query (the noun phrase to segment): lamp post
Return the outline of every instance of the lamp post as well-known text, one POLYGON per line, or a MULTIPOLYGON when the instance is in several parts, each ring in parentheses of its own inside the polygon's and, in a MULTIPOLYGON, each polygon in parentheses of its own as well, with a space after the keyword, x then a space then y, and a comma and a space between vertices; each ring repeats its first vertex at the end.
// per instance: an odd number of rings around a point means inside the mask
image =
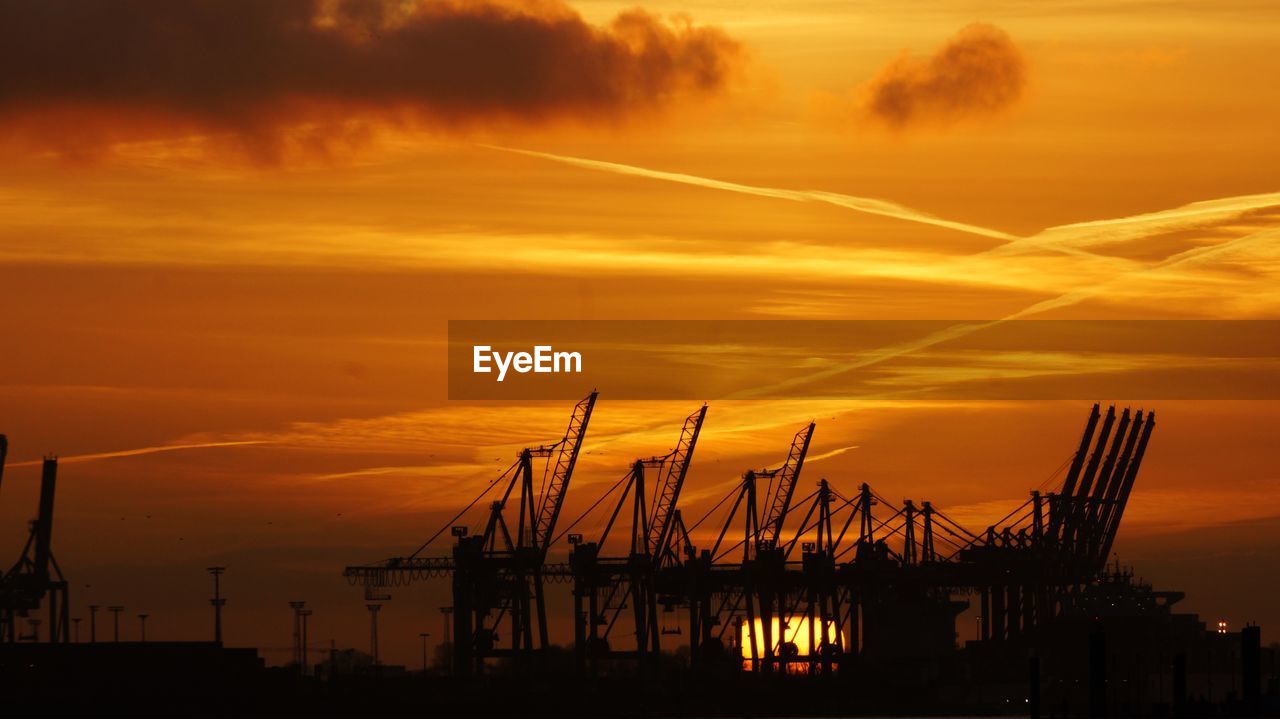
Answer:
POLYGON ((220 596, 220 575, 225 571, 225 567, 217 566, 207 568, 207 571, 213 576, 214 586, 214 593, 213 597, 210 601, 214 609, 214 640, 217 645, 222 646, 222 621, 221 617, 222 609, 226 602, 226 600, 220 596))
POLYGON ((96 643, 96 613, 100 606, 98 605, 89 605, 88 608, 90 612, 90 643, 96 643))
POLYGON ((451 641, 450 627, 452 614, 454 609, 452 606, 445 606, 440 609, 443 621, 443 638, 444 644, 449 648, 449 670, 451 675, 455 672, 454 661, 454 657, 455 653, 450 645, 451 641))
POLYGON ((423 675, 426 676, 428 667, 427 640, 431 633, 424 632, 419 635, 422 640, 423 675))
POLYGON ((108 606, 108 610, 112 612, 113 616, 113 642, 119 642, 119 616, 125 606, 118 605, 108 606))
POLYGON ((307 634, 308 617, 312 614, 312 610, 305 608, 306 601, 290 601, 289 605, 294 611, 294 659, 299 667, 299 671, 302 676, 307 676, 308 647, 307 634))
POLYGON ((146 642, 146 621, 149 615, 145 613, 141 613, 137 615, 140 621, 140 642, 146 642))
POLYGON ((72 618, 73 628, 74 642, 79 644, 80 640, 79 629, 81 618, 79 617, 72 618))
POLYGON ((371 624, 371 632, 370 636, 371 644, 371 653, 373 664, 376 667, 380 665, 378 646, 378 613, 382 605, 375 603, 365 605, 370 612, 371 624))

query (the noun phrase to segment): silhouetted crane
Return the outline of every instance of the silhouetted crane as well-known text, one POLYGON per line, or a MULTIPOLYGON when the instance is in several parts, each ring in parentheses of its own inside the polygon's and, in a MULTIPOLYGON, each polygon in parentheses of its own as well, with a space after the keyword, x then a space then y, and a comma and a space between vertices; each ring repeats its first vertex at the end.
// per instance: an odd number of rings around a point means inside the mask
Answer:
MULTIPOLYGON (((49 642, 70 642, 70 630, 68 584, 52 552, 53 516, 57 474, 57 459, 47 458, 42 461, 41 481, 37 517, 31 524, 29 536, 19 559, 0 579, 0 641, 18 641, 17 620, 39 609, 46 598, 48 599, 49 642)), ((0 475, 8 445, 4 437, 0 435, 0 475)))
POLYGON ((482 665, 486 657, 516 657, 527 662, 535 648, 533 633, 536 620, 538 636, 537 648, 544 651, 549 645, 544 588, 545 555, 556 537, 555 529, 597 397, 595 390, 575 405, 563 438, 553 444, 527 448, 518 453, 517 461, 486 487, 482 493, 408 557, 394 558, 370 565, 348 567, 344 573, 351 581, 363 584, 367 590, 439 575, 453 575, 454 671, 467 674, 482 665), (465 526, 452 524, 499 486, 504 488, 500 498, 491 502, 483 533, 471 535, 465 526), (419 555, 448 528, 456 539, 451 557, 423 557, 419 555), (534 459, 545 460, 545 480, 540 486, 535 482, 534 459), (514 533, 505 513, 514 498, 518 514, 514 533), (505 625, 510 637, 509 649, 499 648, 499 627, 505 625))

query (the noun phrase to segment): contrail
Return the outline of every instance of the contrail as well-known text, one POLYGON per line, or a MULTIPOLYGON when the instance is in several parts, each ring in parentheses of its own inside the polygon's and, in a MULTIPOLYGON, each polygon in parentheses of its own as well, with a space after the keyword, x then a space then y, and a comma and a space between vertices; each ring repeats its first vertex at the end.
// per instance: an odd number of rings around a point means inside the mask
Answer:
MULTIPOLYGON (((1085 248, 1146 238, 1155 234, 1189 229, 1238 217, 1249 212, 1280 207, 1280 193, 1264 193, 1259 194, 1227 197, 1195 202, 1171 209, 1117 218, 1090 221, 1050 227, 1027 239, 1046 249, 1062 246, 1085 248)), ((987 251, 991 254, 999 254, 1014 248, 1006 246, 987 251)))
POLYGON ((841 447, 816 455, 807 457, 805 461, 810 464, 819 461, 831 458, 859 448, 859 445, 850 445, 852 446, 841 447))
POLYGON ((736 393, 728 398, 746 398, 868 367, 1008 321, 1079 303, 1122 279, 1159 272, 1203 261, 1260 242, 1268 242, 1280 235, 1275 231, 1256 232, 1215 245, 1187 250, 1150 265, 1090 251, 1084 247, 1134 240, 1236 217, 1248 212, 1280 206, 1280 192, 1209 199, 1162 211, 1051 227, 1030 236, 1017 236, 997 230, 941 218, 887 201, 820 191, 807 191, 755 186, 616 163, 492 145, 480 145, 490 149, 549 160, 577 167, 765 197, 803 202, 821 202, 861 212, 961 231, 1004 241, 1003 245, 979 252, 974 256, 1003 254, 1026 249, 1040 249, 1101 260, 1126 269, 1098 283, 1039 302, 1000 319, 952 326, 918 339, 881 348, 859 360, 763 388, 736 393))
MULTIPOLYGON (((246 440, 242 441, 233 441, 172 445, 164 445, 99 453, 66 456, 57 458, 60 463, 76 463, 100 460, 138 456, 183 450, 230 447, 250 445, 270 444, 269 440, 246 440)), ((10 464, 9 467, 38 466, 43 460, 29 460, 10 464)))
POLYGON ((957 230, 970 234, 1001 240, 1006 244, 980 252, 975 255, 996 255, 1032 249, 1040 249, 1069 255, 1103 260, 1119 266, 1134 267, 1136 262, 1091 251, 1087 247, 1144 238, 1159 232, 1171 232, 1233 217, 1248 212, 1280 206, 1280 192, 1221 198, 1191 203, 1177 208, 1149 213, 1049 227, 1033 235, 1019 236, 993 229, 945 219, 889 201, 817 190, 798 190, 741 184, 681 173, 668 172, 617 163, 486 144, 480 146, 489 149, 539 158, 586 169, 659 180, 737 193, 800 202, 820 202, 864 213, 957 230))
POLYGON ((828 368, 805 377, 797 377, 767 386, 730 394, 726 399, 745 399, 796 387, 856 370, 865 368, 980 331, 987 328, 1051 310, 1073 305, 1097 295, 1121 281, 1136 277, 1157 274, 1197 264, 1247 249, 1255 245, 1272 246, 1280 239, 1280 229, 1272 229, 1254 233, 1223 242, 1217 245, 1193 248, 1173 255, 1151 266, 1138 270, 1121 273, 1083 288, 1040 301, 1002 318, 980 322, 954 325, 913 340, 876 349, 859 360, 828 368))
POLYGON ((882 216, 955 230, 975 235, 1006 241, 1019 240, 1017 236, 990 228, 945 219, 895 203, 883 200, 822 191, 785 189, 749 185, 712 179, 686 174, 661 171, 623 164, 492 145, 480 145, 485 148, 544 159, 587 169, 665 181, 757 196, 801 202, 818 202, 837 206, 868 214, 882 216))

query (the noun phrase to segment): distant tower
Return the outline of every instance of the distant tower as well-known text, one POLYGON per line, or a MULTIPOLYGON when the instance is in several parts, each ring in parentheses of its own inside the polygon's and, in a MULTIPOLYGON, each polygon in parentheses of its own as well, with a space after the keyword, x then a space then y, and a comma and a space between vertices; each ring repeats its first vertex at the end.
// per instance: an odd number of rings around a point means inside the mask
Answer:
POLYGON ((378 613, 382 605, 376 603, 372 603, 366 605, 370 613, 371 623, 371 655, 374 666, 380 666, 378 646, 378 613))
POLYGON ((124 610, 124 606, 118 605, 108 606, 108 610, 113 613, 113 642, 119 642, 119 615, 124 610))
POLYGON ((454 665, 450 631, 451 627, 451 616, 454 610, 453 606, 444 606, 440 608, 443 621, 443 641, 445 646, 449 648, 449 671, 452 675, 455 669, 454 665))
POLYGON ((288 603, 294 611, 294 660, 298 665, 300 675, 306 676, 308 659, 307 632, 308 617, 312 614, 312 610, 305 608, 306 601, 292 601, 288 603))
POLYGON ((225 571, 225 567, 216 566, 207 568, 207 571, 213 576, 214 584, 214 595, 210 601, 214 609, 214 640, 217 645, 221 646, 223 642, 222 631, 222 608, 225 604, 226 600, 220 596, 220 575, 225 571))

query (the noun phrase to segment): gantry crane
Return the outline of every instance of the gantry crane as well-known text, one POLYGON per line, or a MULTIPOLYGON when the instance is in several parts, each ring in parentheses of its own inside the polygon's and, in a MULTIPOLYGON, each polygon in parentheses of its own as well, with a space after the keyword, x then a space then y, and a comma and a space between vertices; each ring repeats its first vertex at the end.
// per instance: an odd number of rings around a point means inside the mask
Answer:
POLYGON ((785 463, 774 469, 750 470, 744 473, 734 502, 706 559, 692 569, 698 574, 699 593, 692 598, 701 629, 696 639, 691 639, 693 655, 721 653, 724 645, 723 634, 741 611, 745 615, 753 656, 763 644, 764 666, 770 665, 774 653, 773 618, 782 616, 781 581, 791 546, 784 550, 778 545, 816 424, 811 421, 793 436, 785 463), (742 563, 735 577, 728 577, 710 565, 738 547, 742 550, 742 563), (722 554, 721 547, 741 508, 744 522, 742 540, 722 554), (760 480, 767 481, 765 492, 766 512, 762 517, 757 506, 760 480), (763 634, 763 642, 753 639, 758 624, 763 634), (717 624, 721 635, 713 640, 711 628, 717 624))
POLYGON ((828 672, 888 660, 941 656, 955 650, 955 618, 969 603, 958 595, 981 595, 979 640, 1034 642, 1041 625, 1065 614, 1086 612, 1105 596, 1106 563, 1154 426, 1154 414, 1093 407, 1078 447, 1058 470, 1066 473, 1059 492, 1033 491, 1027 501, 979 534, 971 533, 930 501, 891 502, 864 483, 848 497, 823 479, 807 498, 794 497, 815 426, 810 422, 792 439, 786 461, 775 469, 749 471, 702 519, 685 528, 678 502, 706 412, 705 406, 686 419, 677 444, 667 455, 639 460, 583 514, 557 533, 557 520, 595 394, 579 404, 561 443, 527 450, 476 501, 498 486, 506 490, 491 506, 484 532, 471 536, 464 527, 454 527, 457 543, 451 557, 411 556, 347 570, 347 576, 372 588, 445 573, 453 576, 456 667, 459 672, 477 671, 487 656, 529 657, 535 646, 547 646, 543 578, 574 582, 576 656, 582 670, 596 668, 601 658, 636 658, 641 668, 660 651, 663 631, 657 612, 688 606, 690 659, 695 665, 747 666, 763 671, 828 672), (591 543, 570 532, 599 506, 613 508, 601 535, 591 543), (728 506, 732 508, 709 549, 697 550, 689 534, 728 506), (568 565, 546 563, 548 548, 567 534, 572 548, 568 565), (635 647, 615 650, 608 646, 611 628, 634 626, 635 647), (602 551, 612 532, 620 546, 628 516, 631 524, 626 554, 602 551), (546 490, 535 491, 534 459, 547 459, 546 490), (510 632, 510 648, 498 649, 498 626, 510 632), (519 502, 519 520, 508 517, 509 501, 519 502), (726 547, 731 531, 742 539, 726 547))
MULTIPOLYGON (((41 481, 37 517, 31 524, 28 539, 18 561, 0 577, 0 642, 11 642, 26 638, 36 640, 36 636, 24 637, 20 635, 16 621, 39 609, 46 598, 48 598, 49 642, 66 642, 70 640, 69 619, 68 584, 52 552, 53 516, 57 474, 57 459, 47 458, 42 461, 41 481)), ((0 475, 2 475, 7 446, 6 438, 0 434, 0 475)))
POLYGON ((1020 637, 1071 607, 1106 570, 1106 563, 1155 424, 1154 412, 1123 410, 1118 416, 1114 405, 1103 415, 1097 403, 1090 411, 1079 445, 1072 456, 1060 491, 1046 496, 1032 491, 1030 500, 984 532, 981 539, 959 553, 958 558, 972 567, 968 580, 981 589, 980 639, 996 641, 1020 637), (1043 514, 1046 499, 1048 507, 1047 523, 1043 514))
POLYGON ((682 563, 682 550, 690 543, 677 506, 707 410, 706 404, 685 419, 676 446, 665 455, 635 460, 626 476, 610 492, 621 488, 621 493, 598 541, 583 542, 581 535, 571 535, 570 566, 574 577, 575 647, 579 671, 594 671, 604 658, 635 658, 641 666, 661 651, 660 603, 665 614, 673 610, 677 600, 662 600, 658 577, 659 570, 682 563), (630 498, 631 530, 629 553, 621 557, 602 556, 602 550, 630 498), (612 650, 609 637, 629 602, 635 639, 634 650, 612 650), (647 473, 652 470, 660 477, 650 498, 646 485, 647 473))
POLYGON ((482 534, 470 534, 465 526, 455 525, 450 528, 456 542, 450 557, 421 556, 423 551, 444 531, 443 527, 408 557, 392 558, 376 564, 348 567, 344 573, 352 583, 362 583, 368 591, 431 576, 452 575, 453 593, 454 669, 459 674, 482 670, 486 657, 512 657, 528 662, 534 651, 547 649, 549 644, 544 587, 546 556, 556 536, 555 530, 598 394, 594 391, 575 405, 563 438, 554 444, 527 448, 518 453, 516 461, 456 517, 455 521, 496 487, 504 487, 501 497, 489 504, 489 514, 482 534), (518 514, 513 531, 506 512, 514 498, 518 514), (535 481, 535 460, 545 461, 542 483, 535 481), (504 626, 509 635, 508 649, 500 648, 500 631, 504 626))

